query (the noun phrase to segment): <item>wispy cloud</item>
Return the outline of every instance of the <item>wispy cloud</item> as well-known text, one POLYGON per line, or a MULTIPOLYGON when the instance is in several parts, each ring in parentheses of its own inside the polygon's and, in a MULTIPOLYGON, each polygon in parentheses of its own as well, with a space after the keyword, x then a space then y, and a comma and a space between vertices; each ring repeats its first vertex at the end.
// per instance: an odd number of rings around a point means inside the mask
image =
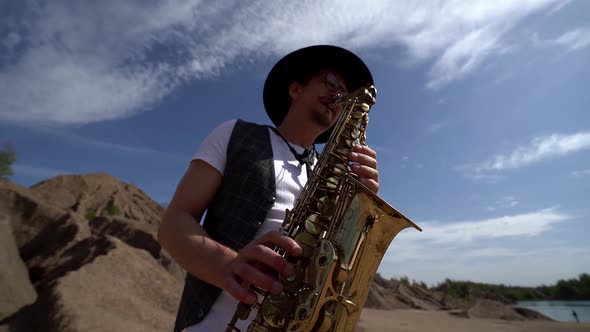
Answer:
POLYGON ((499 53, 505 50, 502 45, 499 39, 504 34, 508 27, 495 27, 485 26, 470 32, 444 50, 443 54, 436 62, 430 72, 430 80, 427 85, 430 88, 438 88, 453 81, 464 77, 473 71, 482 64, 484 60, 495 53, 499 53))
POLYGON ((590 131, 584 131, 572 134, 555 134, 537 137, 531 140, 529 144, 516 147, 513 151, 507 154, 499 154, 484 162, 458 166, 454 169, 463 173, 466 178, 476 181, 484 181, 490 183, 494 183, 503 177, 499 172, 511 169, 517 169, 549 159, 563 156, 590 148, 590 131))
POLYGON ((569 51, 574 51, 582 49, 590 46, 590 28, 586 27, 580 27, 575 29, 568 31, 557 37, 553 39, 540 39, 535 33, 533 36, 533 44, 538 47, 561 47, 565 48, 569 51))
POLYGON ((549 11, 548 9, 547 15, 552 15, 556 13, 574 1, 572 0, 566 0, 556 3, 549 11))
POLYGON ((480 171, 474 171, 474 168, 471 166, 460 166, 455 168, 459 171, 463 173, 464 177, 472 181, 481 183, 490 184, 495 184, 499 182, 504 179, 503 175, 495 173, 484 173, 480 171))
POLYGON ((590 264, 590 248, 583 246, 550 245, 541 241, 541 245, 524 249, 516 245, 501 245, 475 248, 471 247, 452 248, 440 247, 417 247, 407 248, 402 243, 396 242, 392 243, 391 254, 385 258, 379 268, 380 273, 387 277, 398 277, 405 276, 434 285, 448 278, 456 280, 466 280, 498 284, 502 283, 511 285, 536 286, 543 284, 552 284, 561 279, 567 279, 586 272, 585 268, 590 264), (410 251, 410 255, 405 254, 410 251))
POLYGON ((485 210, 490 211, 495 211, 501 209, 513 208, 520 204, 520 201, 513 195, 508 195, 510 196, 506 196, 499 200, 495 202, 491 205, 486 207, 485 210))
POLYGON ((449 221, 417 222, 422 228, 424 232, 418 232, 412 229, 404 230, 393 240, 379 269, 383 275, 397 277, 406 275, 431 284, 448 278, 498 283, 503 282, 526 284, 539 284, 543 282, 554 282, 557 278, 570 277, 583 269, 585 262, 590 262, 584 255, 590 252, 588 247, 565 246, 558 243, 549 243, 544 239, 551 238, 552 233, 574 218, 556 208, 545 208, 534 211, 493 218, 462 221, 449 221), (555 274, 554 268, 547 272, 547 266, 558 267, 559 273, 555 274), (552 266, 548 261, 555 262, 552 266))
POLYGON ((576 177, 585 176, 590 176, 590 169, 585 169, 581 170, 577 170, 572 172, 571 175, 576 177))
POLYGON ((529 237, 536 236, 553 228, 554 224, 564 221, 570 218, 569 216, 560 212, 555 208, 547 208, 541 210, 523 214, 511 215, 495 218, 480 220, 452 222, 424 222, 420 224, 424 231, 420 233, 408 233, 404 235, 404 241, 435 244, 454 245, 466 244, 485 240, 512 237, 529 237))
POLYGON ((520 168, 547 159, 562 156, 585 149, 590 148, 590 131, 586 131, 568 135, 558 134, 554 134, 547 136, 534 138, 528 145, 518 147, 510 153, 506 155, 497 155, 491 160, 475 167, 477 171, 497 170, 497 171, 520 168))
POLYGON ((21 164, 14 164, 13 168, 15 175, 34 178, 47 178, 56 176, 62 174, 67 174, 72 173, 67 171, 48 168, 29 165, 21 164))
POLYGON ((564 2, 556 0, 521 0, 450 2, 373 1, 370 5, 357 1, 236 1, 215 2, 198 0, 145 2, 138 0, 125 1, 107 0, 84 5, 68 1, 36 2, 17 2, 18 10, 14 10, 9 18, 1 17, 0 26, 6 35, 0 49, 0 120, 13 122, 77 124, 129 117, 153 107, 178 86, 188 81, 212 77, 238 66, 271 59, 302 46, 320 43, 338 44, 362 53, 385 52, 400 45, 407 49, 408 62, 432 61, 434 64, 427 79, 427 87, 438 88, 469 75, 490 57, 504 54, 510 46, 504 37, 510 29, 527 16, 564 2))
POLYGON ((439 122, 437 123, 433 123, 429 125, 426 129, 426 132, 431 134, 434 133, 438 132, 447 125, 443 122, 439 122))
POLYGON ((64 139, 69 144, 76 146, 81 146, 110 151, 146 156, 150 157, 165 158, 169 160, 186 161, 186 159, 176 155, 166 152, 143 147, 120 144, 83 136, 58 129, 46 127, 38 127, 36 128, 29 128, 32 130, 64 139))

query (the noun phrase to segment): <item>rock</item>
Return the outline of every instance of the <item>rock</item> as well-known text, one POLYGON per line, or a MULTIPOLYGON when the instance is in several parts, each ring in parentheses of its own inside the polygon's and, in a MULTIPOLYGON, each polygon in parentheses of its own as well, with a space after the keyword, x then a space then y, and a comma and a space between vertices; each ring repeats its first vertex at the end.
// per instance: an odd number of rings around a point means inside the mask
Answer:
POLYGON ((66 175, 58 176, 40 183, 31 188, 36 194, 52 205, 72 212, 83 218, 91 219, 95 216, 119 216, 129 219, 137 220, 157 231, 164 209, 141 190, 134 185, 125 183, 106 173, 95 173, 80 175, 66 175))
POLYGON ((526 318, 522 316, 511 307, 499 302, 491 300, 485 299, 477 300, 474 306, 467 310, 467 316, 474 318, 497 319, 508 320, 512 321, 515 320, 523 320, 526 318))
POLYGON ((161 248, 156 239, 157 230, 163 209, 135 186, 123 183, 106 174, 61 176, 45 181, 31 188, 26 188, 4 180, 0 180, 0 213, 9 216, 11 223, 5 222, 0 230, 4 259, 9 267, 15 259, 19 258, 20 268, 7 269, 11 274, 2 274, 3 290, 12 294, 28 288, 28 296, 2 296, 2 317, 0 330, 21 331, 158 331, 172 329, 183 285, 184 272, 161 248), (4 246, 11 242, 4 240, 9 234, 12 241, 12 251, 4 246), (18 283, 30 278, 27 288, 18 283))
POLYGON ((105 239, 111 249, 107 254, 98 256, 92 261, 48 284, 40 295, 40 299, 29 310, 18 317, 11 325, 12 330, 29 331, 166 331, 172 330, 182 286, 175 277, 171 275, 146 251, 133 248, 112 236, 105 239))
MULTIPOLYGON (((5 180, 0 180, 0 212, 8 217, 12 226, 17 245, 21 251, 22 247, 30 243, 34 238, 38 238, 40 232, 44 231, 47 227, 51 228, 52 223, 64 219, 71 217, 67 211, 54 206, 45 201, 39 194, 30 189, 10 182, 5 180)), ((82 222, 78 225, 82 232, 77 239, 82 239, 90 234, 88 227, 82 222)))
POLYGON ((439 310, 445 307, 441 301, 443 295, 426 290, 419 286, 412 286, 393 279, 387 280, 377 274, 369 291, 365 307, 385 310, 415 308, 413 309, 439 310))
POLYGON ((520 315, 526 318, 526 319, 533 320, 553 321, 554 320, 536 311, 525 308, 515 307, 513 309, 520 315))
POLYGON ((0 266, 2 266, 0 273, 0 322, 9 317, 25 306, 32 304, 36 300, 37 296, 36 292, 30 281, 27 269, 19 254, 17 246, 13 234, 11 224, 6 216, 0 214, 0 266))
POLYGON ((184 279, 185 273, 170 257, 161 247, 158 241, 156 240, 157 236, 156 231, 150 225, 146 225, 136 220, 119 217, 96 217, 89 222, 92 233, 98 235, 108 235, 116 237, 124 242, 128 245, 146 251, 172 274, 182 282, 184 279))

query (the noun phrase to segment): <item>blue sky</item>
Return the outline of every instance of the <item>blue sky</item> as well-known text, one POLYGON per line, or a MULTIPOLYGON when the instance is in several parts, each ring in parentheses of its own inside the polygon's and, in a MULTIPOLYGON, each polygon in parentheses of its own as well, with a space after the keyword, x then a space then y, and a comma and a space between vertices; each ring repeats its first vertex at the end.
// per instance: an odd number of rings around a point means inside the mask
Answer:
POLYGON ((590 271, 590 108, 590 2, 537 0, 473 1, 296 1, 110 1, 93 2, 45 1, 0 2, 0 143, 11 142, 18 153, 13 181, 28 186, 58 174, 106 172, 126 182, 134 183, 158 202, 168 202, 195 149, 208 132, 225 119, 239 118, 270 124, 263 110, 261 91, 267 71, 284 54, 307 45, 328 43, 347 47, 362 57, 372 70, 378 92, 377 104, 372 108, 367 141, 378 153, 381 182, 380 196, 424 228, 423 233, 405 230, 394 240, 378 271, 386 277, 406 276, 432 284, 448 278, 521 285, 549 283, 590 271))

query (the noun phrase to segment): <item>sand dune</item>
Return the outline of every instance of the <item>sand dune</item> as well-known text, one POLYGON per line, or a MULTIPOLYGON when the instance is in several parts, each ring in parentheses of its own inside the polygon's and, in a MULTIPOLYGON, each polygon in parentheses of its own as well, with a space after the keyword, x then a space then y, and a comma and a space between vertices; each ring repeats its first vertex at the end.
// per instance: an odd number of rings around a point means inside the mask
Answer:
POLYGON ((503 332, 549 332, 590 331, 590 323, 578 323, 546 321, 529 321, 471 318, 463 318, 454 316, 442 311, 430 311, 409 309, 389 310, 380 310, 365 308, 362 313, 361 320, 356 331, 363 332, 394 332, 398 331, 409 332, 503 332))

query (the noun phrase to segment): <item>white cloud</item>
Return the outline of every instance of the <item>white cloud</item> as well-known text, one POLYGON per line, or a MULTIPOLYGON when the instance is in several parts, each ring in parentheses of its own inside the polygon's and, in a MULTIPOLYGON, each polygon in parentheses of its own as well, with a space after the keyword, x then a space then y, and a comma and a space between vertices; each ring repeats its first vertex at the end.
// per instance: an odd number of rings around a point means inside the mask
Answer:
POLYGON ((547 13, 547 15, 552 15, 556 13, 574 1, 572 0, 566 0, 556 3, 547 13))
POLYGON ((490 173, 474 172, 470 166, 465 167, 461 166, 456 168, 459 171, 463 171, 465 178, 475 182, 479 182, 489 184, 495 184, 504 179, 503 175, 495 173, 490 173))
POLYGON ((450 245, 466 244, 485 240, 509 237, 532 237, 551 230, 555 224, 566 220, 570 218, 569 216, 559 212, 554 207, 523 214, 511 215, 489 219, 446 223, 438 222, 429 222, 419 223, 424 232, 418 233, 413 232, 407 234, 403 237, 403 241, 437 244, 450 245))
MULTIPOLYGON (((540 210, 495 218, 453 222, 416 222, 424 231, 420 232, 413 229, 405 229, 393 240, 379 268, 380 273, 386 277, 408 276, 412 279, 422 280, 430 284, 442 281, 447 278, 485 282, 535 285, 554 282, 559 278, 571 278, 582 271, 590 261, 586 256, 590 251, 588 247, 565 246, 559 243, 547 241, 562 223, 570 221, 573 217, 554 208, 545 208, 540 210)), ((509 201, 515 198, 508 196, 503 199, 509 201)))
POLYGON ((14 174, 20 176, 36 178, 47 178, 56 176, 62 174, 69 174, 70 172, 54 169, 41 167, 22 164, 14 164, 13 166, 14 174))
POLYGON ((186 159, 176 155, 166 152, 143 147, 137 146, 124 145, 82 136, 57 129, 38 127, 36 128, 29 128, 32 130, 64 139, 68 144, 95 148, 118 152, 122 152, 126 154, 132 154, 158 158, 165 158, 171 161, 186 161, 186 159))
POLYGON ((584 169, 582 170, 577 170, 572 172, 571 175, 576 177, 585 176, 589 176, 590 174, 590 169, 584 169))
POLYGON ((449 250, 441 248, 422 250, 408 259, 394 252, 393 248, 404 253, 407 249, 395 242, 392 245, 392 255, 383 261, 379 268, 379 272, 387 278, 407 276, 418 281, 424 281, 430 285, 434 285, 448 278, 455 280, 466 280, 499 284, 530 286, 538 286, 542 284, 552 284, 561 279, 569 279, 583 273, 587 273, 587 266, 590 266, 590 249, 586 247, 574 246, 550 246, 546 245, 528 249, 496 246, 487 248, 462 248, 458 250, 449 250))
POLYGON ((580 27, 575 29, 568 31, 557 37, 553 39, 540 39, 535 33, 533 36, 533 44, 538 47, 561 47, 565 48, 569 51, 574 51, 585 48, 590 46, 590 28, 584 27, 580 27))
POLYGON ((516 169, 551 158, 567 155, 581 150, 590 148, 590 131, 586 131, 568 135, 558 134, 554 134, 547 136, 534 138, 528 145, 518 147, 510 153, 506 155, 501 154, 496 156, 491 160, 475 166, 474 168, 477 172, 488 171, 500 171, 508 169, 516 169))
POLYGON ((438 88, 453 81, 464 77, 482 64, 483 61, 495 52, 499 50, 501 44, 498 40, 504 32, 488 27, 481 28, 470 32, 454 43, 446 49, 430 71, 430 81, 427 86, 430 88, 438 88))
POLYGON ((488 211, 495 211, 501 209, 506 209, 515 207, 520 204, 520 202, 515 196, 511 195, 504 197, 493 204, 485 208, 488 211))
POLYGON ((578 50, 579 49, 584 48, 590 45, 590 28, 577 28, 579 29, 572 30, 565 33, 560 36, 555 40, 555 44, 566 47, 570 51, 578 50))
POLYGON ((429 125, 426 129, 427 132, 432 134, 433 133, 439 132, 442 128, 446 126, 446 123, 442 122, 437 122, 439 123, 433 123, 429 125))
POLYGON ((548 159, 560 157, 586 149, 590 148, 590 131, 583 131, 572 134, 555 134, 537 137, 531 140, 529 144, 516 147, 513 151, 507 154, 499 154, 484 162, 474 164, 462 165, 455 167, 456 171, 463 172, 465 178, 478 182, 484 182, 492 184, 496 183, 504 177, 499 172, 511 169, 519 169, 548 159))
POLYGON ((357 1, 229 1, 219 2, 198 0, 145 2, 138 0, 126 1, 106 0, 90 4, 64 1, 54 1, 43 4, 20 2, 19 16, 1 23, 8 36, 0 47, 3 54, 0 65, 0 120, 27 123, 64 124, 80 124, 128 117, 151 108, 178 86, 187 81, 215 76, 232 67, 272 59, 301 46, 318 43, 339 44, 365 55, 376 52, 383 53, 397 46, 407 49, 408 61, 412 63, 428 60, 434 63, 429 75, 427 86, 437 88, 468 76, 490 57, 503 54, 511 46, 503 39, 507 32, 528 15, 554 7, 562 2, 555 0, 520 0, 451 2, 445 1, 373 1, 370 5, 357 1))

